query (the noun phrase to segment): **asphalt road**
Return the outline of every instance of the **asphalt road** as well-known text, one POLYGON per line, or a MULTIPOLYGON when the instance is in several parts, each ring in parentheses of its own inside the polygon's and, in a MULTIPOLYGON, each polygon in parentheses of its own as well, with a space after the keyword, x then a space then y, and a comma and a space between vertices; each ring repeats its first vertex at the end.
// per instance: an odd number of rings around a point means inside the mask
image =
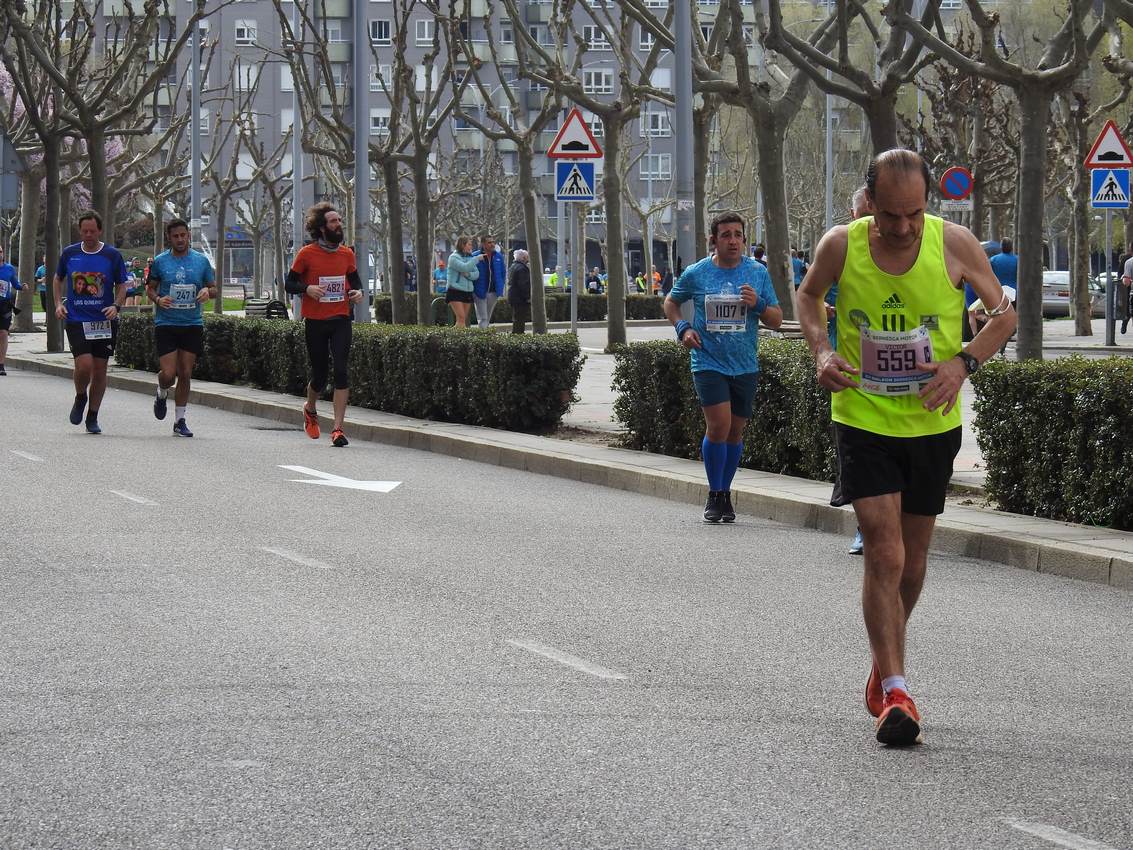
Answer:
POLYGON ((869 662, 858 605, 861 561, 845 554, 847 539, 740 517, 735 527, 705 526, 687 505, 362 441, 340 451, 279 424, 197 407, 189 410, 194 440, 173 438, 142 395, 110 390, 100 418, 105 434, 92 438, 66 422, 72 391, 63 379, 15 371, 0 381, 6 543, 0 555, 0 847, 7 848, 732 848, 1133 848, 1133 597, 1127 592, 963 558, 937 556, 910 637, 909 680, 925 719, 926 745, 906 751, 877 746, 860 698, 869 662), (402 482, 388 493, 312 485, 283 464, 356 479, 402 482))

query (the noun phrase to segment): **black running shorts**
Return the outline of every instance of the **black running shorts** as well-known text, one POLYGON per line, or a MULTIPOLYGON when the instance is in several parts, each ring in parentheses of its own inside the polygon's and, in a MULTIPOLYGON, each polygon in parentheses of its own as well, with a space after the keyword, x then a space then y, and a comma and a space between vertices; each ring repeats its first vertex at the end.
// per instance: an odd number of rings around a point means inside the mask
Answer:
POLYGON ((154 337, 157 354, 159 358, 176 351, 185 351, 200 357, 204 350, 204 341, 203 326, 195 325, 188 326, 158 325, 154 327, 154 337))
POLYGON ((935 516, 943 512, 947 487, 952 476, 954 459, 961 445, 962 431, 959 427, 937 435, 907 438, 884 436, 835 422, 835 437, 838 466, 831 505, 838 506, 848 505, 858 499, 894 493, 901 493, 902 512, 916 515, 935 516))
POLYGON ((69 345, 73 358, 84 355, 90 355, 97 359, 109 360, 113 355, 118 333, 119 323, 117 319, 110 321, 111 331, 110 339, 87 339, 84 329, 84 323, 67 321, 65 327, 69 345))

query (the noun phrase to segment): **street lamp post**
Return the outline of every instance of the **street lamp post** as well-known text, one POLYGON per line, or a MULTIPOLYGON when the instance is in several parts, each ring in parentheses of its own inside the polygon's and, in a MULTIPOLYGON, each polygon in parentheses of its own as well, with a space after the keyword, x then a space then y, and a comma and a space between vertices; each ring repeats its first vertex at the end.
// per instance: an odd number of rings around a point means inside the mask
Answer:
POLYGON ((370 179, 368 133, 369 129, 368 105, 369 78, 367 57, 369 53, 369 43, 366 19, 368 0, 354 0, 353 77, 354 133, 354 225, 355 242, 354 249, 357 272, 362 283, 364 296, 361 302, 354 305, 354 321, 359 322, 369 322, 371 298, 367 233, 370 219, 370 179))
POLYGON ((675 96, 675 178, 677 249, 678 260, 685 264, 694 258, 694 239, 701 236, 693 233, 693 223, 698 219, 694 214, 693 171, 694 165, 693 142, 693 124, 691 0, 677 0, 675 6, 674 92, 675 96))
MULTIPOLYGON (((201 40, 200 21, 195 19, 191 36, 190 99, 191 129, 191 176, 190 199, 190 240, 192 245, 201 248, 201 167, 202 146, 200 120, 201 99, 200 88, 201 40)), ((154 249, 155 255, 159 247, 155 245, 154 249)), ((161 213, 155 209, 155 216, 161 213)), ((197 3, 200 10, 201 3, 197 3)))
MULTIPOLYGON (((292 258, 299 251, 303 243, 303 224, 302 179, 303 175, 301 98, 298 84, 293 79, 292 176, 292 203, 293 245, 292 258)), ((301 39, 300 18, 298 3, 292 3, 291 27, 295 41, 294 49, 295 55, 302 57, 300 46, 301 39)), ((300 320, 301 296, 295 294, 292 298, 293 317, 296 321, 300 320)))

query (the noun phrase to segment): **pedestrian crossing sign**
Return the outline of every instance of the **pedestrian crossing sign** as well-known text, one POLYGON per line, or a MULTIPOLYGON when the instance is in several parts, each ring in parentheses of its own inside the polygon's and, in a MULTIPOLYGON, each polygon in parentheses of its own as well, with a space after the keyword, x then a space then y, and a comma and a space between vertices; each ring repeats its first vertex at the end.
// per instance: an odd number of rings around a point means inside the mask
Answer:
POLYGON ((595 166, 593 162, 583 162, 561 161, 556 163, 555 197, 556 201, 575 202, 590 202, 595 200, 595 166))
POLYGON ((1091 190, 1091 207, 1097 209, 1126 209, 1130 207, 1130 171, 1123 169, 1108 169, 1101 168, 1091 170, 1092 185, 1091 190))

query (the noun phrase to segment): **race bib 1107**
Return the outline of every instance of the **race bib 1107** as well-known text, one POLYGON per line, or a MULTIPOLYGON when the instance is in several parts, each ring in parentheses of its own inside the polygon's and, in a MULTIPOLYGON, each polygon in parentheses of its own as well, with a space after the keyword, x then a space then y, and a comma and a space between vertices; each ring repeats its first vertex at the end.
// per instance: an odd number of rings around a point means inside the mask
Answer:
POLYGON ((739 294, 711 294, 705 296, 706 331, 717 333, 740 333, 746 330, 748 308, 739 294))

